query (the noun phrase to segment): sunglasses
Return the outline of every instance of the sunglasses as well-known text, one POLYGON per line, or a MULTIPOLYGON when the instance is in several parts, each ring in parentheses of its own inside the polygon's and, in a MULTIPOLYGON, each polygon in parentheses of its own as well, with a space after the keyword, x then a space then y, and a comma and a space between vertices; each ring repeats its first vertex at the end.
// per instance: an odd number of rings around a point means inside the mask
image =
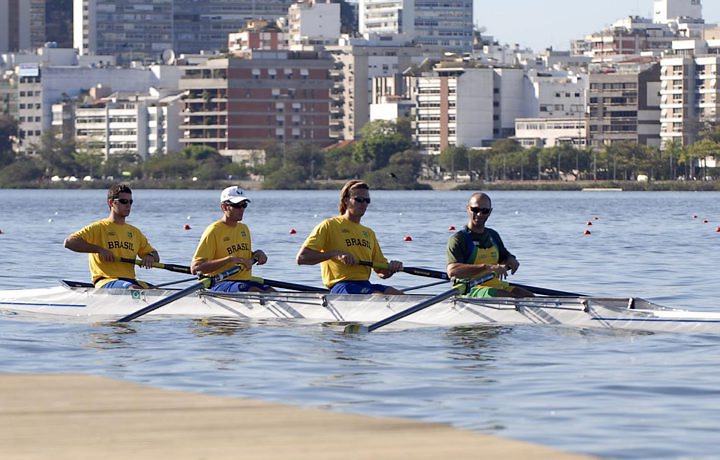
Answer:
POLYGON ((370 198, 354 197, 349 197, 352 199, 356 202, 359 203, 363 204, 361 203, 369 204, 371 203, 371 199, 370 198))
POLYGON ((124 205, 131 204, 133 204, 133 199, 120 198, 116 198, 112 200, 114 201, 124 205))
POLYGON ((491 208, 469 207, 470 211, 474 214, 476 214, 489 215, 493 209, 491 208))
POLYGON ((231 207, 236 209, 243 208, 247 208, 248 203, 247 201, 243 201, 239 203, 237 203, 227 202, 226 204, 231 207))

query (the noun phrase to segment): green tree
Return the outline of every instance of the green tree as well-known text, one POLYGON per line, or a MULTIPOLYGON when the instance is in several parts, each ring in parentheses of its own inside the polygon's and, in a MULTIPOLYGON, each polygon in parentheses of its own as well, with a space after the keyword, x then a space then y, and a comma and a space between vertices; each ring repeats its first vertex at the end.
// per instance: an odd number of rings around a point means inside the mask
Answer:
POLYGON ((449 171, 453 174, 458 170, 465 170, 468 165, 468 158, 470 154, 469 149, 464 146, 448 146, 442 150, 437 159, 439 164, 445 171, 449 171))
POLYGON ((322 170, 321 171, 322 176, 326 178, 347 179, 362 176, 363 165, 354 161, 353 156, 353 146, 342 147, 334 148, 325 153, 322 170))
POLYGON ((662 151, 662 156, 664 157, 664 161, 668 166, 666 179, 673 180, 678 177, 677 167, 680 157, 681 159, 683 148, 681 143, 678 139, 674 139, 667 144, 662 151))
POLYGON ((74 160, 78 167, 77 172, 84 177, 90 175, 88 176, 94 177, 100 174, 101 169, 104 158, 100 152, 84 149, 78 149, 74 154, 74 160))
POLYGON ((15 154, 13 150, 13 141, 18 134, 18 123, 14 118, 8 115, 0 115, 0 168, 1 168, 15 161, 15 154))
POLYGON ((9 165, 4 168, 0 169, 0 186, 7 186, 20 185, 39 180, 43 174, 43 170, 37 158, 25 158, 21 161, 17 161, 9 165))
POLYGON ((111 176, 116 180, 120 180, 122 178, 137 178, 142 177, 142 172, 140 158, 137 154, 131 153, 117 153, 119 154, 114 154, 104 161, 101 170, 103 177, 111 176))
POLYGON ((366 174, 363 178, 373 189, 427 189, 431 187, 418 183, 417 180, 421 172, 423 159, 420 154, 413 150, 407 150, 392 156, 387 167, 366 174))
POLYGON ((40 145, 32 145, 31 150, 35 151, 40 159, 44 172, 45 176, 60 176, 81 175, 81 169, 75 158, 75 145, 74 140, 65 140, 57 138, 55 130, 51 130, 42 134, 40 145))
POLYGON ((688 170, 692 172, 693 177, 698 175, 694 172, 694 165, 697 163, 702 168, 701 177, 704 178, 709 177, 708 174, 706 158, 716 156, 720 153, 720 144, 714 141, 710 138, 705 138, 689 146, 685 150, 685 159, 688 165, 688 170))
MULTIPOLYGON (((153 156, 147 159, 142 166, 144 174, 147 178, 164 180, 171 179, 181 179, 191 177, 196 167, 196 162, 190 159, 185 152, 176 152, 165 155, 159 155, 153 156)), ((116 164, 116 160, 112 160, 113 165, 106 168, 106 173, 109 168, 113 171, 110 175, 115 175, 122 165, 116 164)))
POLYGON ((379 169, 385 167, 388 163, 391 156, 396 153, 401 152, 411 147, 411 141, 407 136, 400 131, 396 122, 384 120, 375 120, 365 124, 360 133, 360 140, 354 144, 353 157, 357 163, 367 165, 367 170, 379 169))

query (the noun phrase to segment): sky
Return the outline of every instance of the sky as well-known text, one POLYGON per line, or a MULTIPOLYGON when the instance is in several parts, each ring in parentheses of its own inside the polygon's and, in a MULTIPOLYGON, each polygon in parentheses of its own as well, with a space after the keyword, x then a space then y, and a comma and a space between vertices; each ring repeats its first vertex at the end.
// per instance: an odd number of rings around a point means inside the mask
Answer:
MULTIPOLYGON (((580 38, 603 29, 619 19, 629 16, 639 16, 652 18, 653 0, 474 0, 474 24, 487 30, 483 33, 492 36, 502 44, 519 44, 523 47, 531 47, 537 52, 551 46, 556 50, 569 50, 571 40, 580 38)), ((720 0, 702 0, 702 13, 706 23, 720 23, 720 0)))

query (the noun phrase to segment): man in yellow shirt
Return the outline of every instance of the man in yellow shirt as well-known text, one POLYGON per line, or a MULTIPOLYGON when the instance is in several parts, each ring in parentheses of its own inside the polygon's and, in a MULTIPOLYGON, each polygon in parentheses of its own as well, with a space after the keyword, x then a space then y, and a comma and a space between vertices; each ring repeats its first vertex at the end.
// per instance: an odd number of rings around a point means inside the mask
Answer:
POLYGON ((241 222, 246 208, 251 201, 244 193, 242 189, 236 186, 232 186, 224 189, 221 194, 220 205, 223 215, 221 219, 211 224, 204 230, 195 252, 191 265, 192 274, 216 275, 236 265, 242 266, 241 270, 228 278, 217 283, 211 290, 221 292, 257 292, 274 291, 272 287, 251 280, 253 263, 256 262, 260 265, 267 263, 267 255, 261 250, 252 251, 251 236, 250 231, 247 225, 241 222))
POLYGON ((402 292, 390 286, 370 283, 370 267, 357 264, 361 261, 388 264, 388 269, 374 269, 380 278, 388 278, 402 269, 402 263, 394 260, 388 263, 377 241, 374 231, 359 223, 371 201, 367 184, 358 180, 351 180, 344 185, 341 191, 339 206, 340 215, 325 220, 318 224, 307 238, 296 257, 298 265, 313 265, 321 263, 321 272, 324 285, 331 289, 331 293, 354 294, 382 293, 389 294, 401 294, 402 292))
POLYGON ((113 184, 107 192, 107 203, 111 211, 108 218, 97 221, 70 235, 64 240, 64 246, 73 251, 89 254, 89 264, 93 284, 98 288, 144 288, 149 287, 148 283, 136 279, 135 265, 119 261, 120 258, 134 259, 139 255, 142 259, 142 265, 146 268, 151 268, 152 264, 159 262, 160 258, 157 252, 149 243, 147 239, 140 230, 125 221, 130 213, 133 202, 131 188, 125 184, 113 184))

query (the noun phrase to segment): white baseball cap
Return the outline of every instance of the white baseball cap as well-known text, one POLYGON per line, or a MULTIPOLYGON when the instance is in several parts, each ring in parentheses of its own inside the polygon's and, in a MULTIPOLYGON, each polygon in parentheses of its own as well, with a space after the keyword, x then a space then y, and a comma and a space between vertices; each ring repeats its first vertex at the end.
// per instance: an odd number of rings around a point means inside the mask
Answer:
POLYGON ((244 201, 251 202, 251 201, 248 197, 244 195, 244 191, 240 187, 236 186, 231 186, 224 189, 221 194, 220 201, 221 203, 226 202, 236 203, 240 203, 244 201))

